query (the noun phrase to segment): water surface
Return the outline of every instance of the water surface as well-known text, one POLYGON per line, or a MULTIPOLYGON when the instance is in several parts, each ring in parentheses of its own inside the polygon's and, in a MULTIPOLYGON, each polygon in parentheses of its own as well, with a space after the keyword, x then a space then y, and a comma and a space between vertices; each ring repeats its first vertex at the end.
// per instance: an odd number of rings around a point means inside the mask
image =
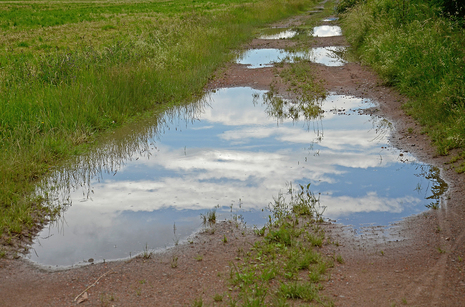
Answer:
POLYGON ((266 35, 263 35, 258 38, 263 39, 268 39, 272 40, 281 39, 288 39, 294 37, 297 33, 296 31, 292 30, 286 30, 278 33, 266 35))
POLYGON ((312 35, 315 37, 327 37, 340 36, 342 35, 342 31, 340 27, 338 26, 334 26, 324 25, 322 26, 318 26, 313 28, 312 35))
POLYGON ((325 217, 359 228, 371 224, 385 226, 404 217, 424 211, 427 205, 438 201, 441 184, 437 170, 419 162, 412 156, 389 146, 388 142, 391 126, 385 119, 364 114, 363 110, 374 105, 369 100, 334 94, 317 103, 289 101, 266 92, 244 87, 221 89, 193 105, 129 129, 121 138, 115 137, 68 169, 57 171, 45 186, 58 204, 67 203, 63 218, 45 228, 35 240, 28 258, 37 263, 50 266, 64 266, 84 263, 91 258, 96 262, 132 256, 146 249, 165 248, 183 240, 201 226, 200 215, 216 207, 220 218, 235 218, 239 214, 248 225, 264 225, 268 212, 264 210, 278 193, 286 191, 290 182, 294 185, 311 183, 311 190, 320 197, 321 205, 326 207, 325 217))
POLYGON ((322 64, 328 66, 343 66, 346 62, 340 55, 345 51, 346 47, 329 46, 331 47, 323 47, 313 48, 306 52, 289 52, 282 49, 252 49, 245 52, 242 55, 237 61, 237 63, 246 65, 252 69, 264 67, 271 67, 275 63, 283 61, 291 63, 297 58, 308 60, 314 63, 322 64))

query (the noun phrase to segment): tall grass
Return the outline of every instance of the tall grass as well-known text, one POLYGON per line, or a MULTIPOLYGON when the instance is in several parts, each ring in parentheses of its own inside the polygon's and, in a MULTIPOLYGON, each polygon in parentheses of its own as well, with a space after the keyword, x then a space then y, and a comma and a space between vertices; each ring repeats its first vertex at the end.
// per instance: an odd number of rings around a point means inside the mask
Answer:
MULTIPOLYGON (((51 51, 7 48, 0 56, 0 237, 9 238, 33 227, 37 221, 54 214, 56 210, 42 205, 43 199, 30 199, 36 182, 47 173, 49 169, 70 157, 86 150, 102 132, 124 124, 158 107, 190 101, 201 95, 203 88, 219 67, 234 57, 234 50, 254 35, 254 28, 302 11, 309 2, 302 0, 276 1, 264 0, 258 2, 238 4, 234 2, 214 10, 206 9, 185 13, 183 7, 173 16, 174 8, 166 15, 140 16, 140 21, 104 40, 102 44, 91 44, 79 38, 69 42, 67 48, 52 48, 51 51)), ((93 33, 95 41, 104 36, 108 28, 102 28, 101 32, 93 33)), ((128 22, 139 19, 130 15, 128 22)))
POLYGON ((409 98, 409 102, 404 105, 406 112, 417 120, 424 126, 423 132, 428 133, 437 149, 438 154, 448 154, 451 149, 458 148, 462 151, 465 147, 465 48, 465 31, 460 22, 442 15, 439 7, 434 5, 434 1, 428 2, 417 0, 406 1, 400 0, 362 0, 343 14, 342 22, 345 34, 360 56, 362 62, 370 65, 382 76, 386 83, 393 85, 409 98))

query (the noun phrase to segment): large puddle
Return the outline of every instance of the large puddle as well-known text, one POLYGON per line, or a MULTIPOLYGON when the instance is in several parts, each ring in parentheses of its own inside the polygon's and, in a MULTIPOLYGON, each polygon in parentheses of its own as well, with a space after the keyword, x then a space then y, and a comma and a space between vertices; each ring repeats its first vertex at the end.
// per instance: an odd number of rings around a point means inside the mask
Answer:
POLYGON ((216 207, 221 218, 237 218, 240 214, 245 224, 261 226, 266 222, 267 206, 280 191, 285 192, 290 182, 294 185, 311 183, 311 190, 320 197, 321 205, 326 207, 324 216, 361 230, 366 224, 386 226, 407 216, 425 211, 427 206, 438 203, 445 186, 438 176, 437 170, 415 160, 413 156, 389 146, 388 142, 391 126, 385 119, 364 114, 363 109, 373 106, 369 101, 354 97, 331 95, 321 102, 321 112, 312 104, 294 103, 252 88, 224 88, 212 93, 204 100, 128 132, 123 138, 115 138, 68 170, 57 172, 48 183, 48 192, 55 195, 57 204, 68 203, 63 218, 45 228, 35 240, 28 258, 37 263, 48 266, 66 266, 85 263, 90 260, 96 262, 132 256, 146 249, 166 248, 184 240, 201 226, 200 215, 216 207))
POLYGON ((322 64, 328 66, 343 66, 346 62, 340 55, 345 52, 346 47, 329 46, 331 47, 323 47, 313 48, 305 52, 291 52, 281 49, 252 49, 243 53, 236 63, 247 65, 247 67, 253 69, 265 67, 270 67, 277 63, 282 61, 292 63, 296 58, 310 61, 314 63, 322 64))

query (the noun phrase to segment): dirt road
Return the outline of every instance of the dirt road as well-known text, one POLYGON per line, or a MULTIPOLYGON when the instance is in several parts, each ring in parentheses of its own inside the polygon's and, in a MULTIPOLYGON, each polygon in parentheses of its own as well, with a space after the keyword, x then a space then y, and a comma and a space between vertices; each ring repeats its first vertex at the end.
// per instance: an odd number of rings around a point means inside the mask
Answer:
MULTIPOLYGON (((421 160, 441 168, 441 175, 450 184, 441 207, 407 219, 394 226, 388 239, 384 230, 374 228, 370 236, 356 237, 339 225, 328 225, 327 234, 339 242, 340 246, 327 246, 322 249, 323 253, 331 254, 335 252, 341 254, 345 261, 333 268, 330 279, 325 285, 324 293, 332 298, 337 306, 465 306, 465 195, 464 176, 457 174, 444 163, 448 161, 448 157, 437 157, 427 136, 420 134, 420 128, 400 109, 404 99, 392 89, 384 86, 373 72, 357 63, 349 63, 342 67, 329 67, 317 64, 313 65, 328 91, 372 99, 380 105, 372 114, 388 118, 395 126, 396 130, 391 139, 392 144, 413 154, 421 160)), ((245 229, 235 227, 235 223, 219 223, 215 229, 197 235, 192 244, 187 244, 147 258, 141 257, 122 262, 90 265, 78 269, 56 272, 48 272, 35 268, 21 260, 0 260, 0 306, 136 306, 190 306, 196 300, 202 300, 206 306, 228 305, 228 284, 224 281, 229 277, 230 262, 235 260, 238 250, 247 249, 256 238, 245 229), (216 302, 212 299, 216 293, 223 295, 223 300, 216 302), (222 240, 224 236, 231 238, 226 244, 222 240)), ((259 89, 269 89, 270 83, 275 82, 279 93, 285 92, 286 87, 275 75, 274 68, 248 69, 243 65, 231 64, 208 87, 212 89, 224 87, 249 86, 259 89)), ((294 43, 288 40, 270 40, 256 39, 244 48, 281 48, 294 43)), ((313 40, 313 46, 347 46, 343 37, 324 37, 313 40)), ((301 24, 305 15, 274 25, 285 27, 301 24)))

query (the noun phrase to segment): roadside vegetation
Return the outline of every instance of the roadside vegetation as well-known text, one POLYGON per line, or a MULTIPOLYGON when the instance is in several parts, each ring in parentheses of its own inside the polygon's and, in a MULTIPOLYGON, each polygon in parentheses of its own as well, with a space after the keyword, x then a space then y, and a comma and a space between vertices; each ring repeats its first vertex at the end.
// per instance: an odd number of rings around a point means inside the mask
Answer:
POLYGON ((72 156, 85 152, 102 133, 176 104, 192 101, 201 95, 203 88, 221 66, 236 55, 235 49, 255 35, 255 28, 301 12, 315 1, 299 0, 275 1, 268 0, 254 1, 244 0, 186 1, 180 0, 175 2, 144 1, 135 3, 128 1, 113 2, 71 3, 58 1, 10 2, 2 5, 0 17, 0 51, 0 221, 0 235, 2 244, 8 244, 12 238, 26 233, 38 223, 58 213, 59 209, 46 206, 47 195, 32 198, 35 184, 53 168, 72 156))
MULTIPOLYGON (((325 234, 321 225, 324 208, 320 206, 319 199, 309 189, 310 185, 304 186, 300 185, 297 189, 290 187, 288 193, 279 195, 269 207, 270 213, 268 223, 262 228, 254 230, 256 234, 261 237, 249 250, 237 249, 236 262, 232 263, 229 277, 230 291, 227 295, 217 294, 214 298, 215 302, 219 297, 230 306, 309 306, 315 304, 322 306, 333 306, 333 302, 328 298, 321 295, 320 291, 324 288, 323 283, 330 279, 329 269, 333 267, 335 262, 344 263, 341 255, 325 256, 318 250, 325 244, 332 244, 325 234)), ((193 306, 202 306, 201 301, 193 306)))
POLYGON ((440 155, 449 154, 452 149, 457 149, 458 154, 454 154, 453 161, 458 172, 465 171, 465 98, 465 6, 461 0, 365 0, 341 0, 336 8, 341 14, 344 33, 362 61, 375 69, 387 84, 395 86, 400 92, 408 97, 408 102, 404 106, 406 112, 417 120, 422 126, 422 133, 426 133, 430 136, 440 155))

